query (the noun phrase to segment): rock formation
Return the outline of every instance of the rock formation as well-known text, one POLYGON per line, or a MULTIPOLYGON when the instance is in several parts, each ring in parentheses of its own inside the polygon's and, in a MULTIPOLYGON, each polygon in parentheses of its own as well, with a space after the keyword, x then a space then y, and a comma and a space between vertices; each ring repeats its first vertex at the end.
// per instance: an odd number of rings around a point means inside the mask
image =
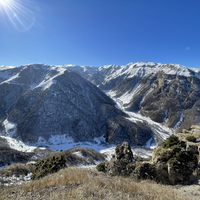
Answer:
POLYGON ((124 141, 122 145, 118 144, 115 150, 116 155, 113 155, 113 157, 109 163, 107 163, 107 173, 113 176, 117 176, 121 175, 122 176, 126 176, 130 175, 130 173, 134 170, 135 166, 133 164, 133 154, 130 146, 129 143, 124 141))
MULTIPOLYGON (((186 140, 181 140, 178 136, 172 135, 161 144, 163 145, 154 149, 152 156, 152 160, 149 162, 144 162, 138 161, 138 159, 134 158, 131 150, 129 144, 125 142, 121 145, 117 145, 116 150, 116 155, 114 155, 110 162, 107 163, 107 173, 112 176, 129 176, 138 179, 152 179, 158 182, 166 184, 188 184, 193 183, 200 178, 200 159, 199 161, 200 153, 200 142, 190 142, 186 140)), ((200 126, 191 126, 190 131, 200 137, 197 133, 200 128, 200 126)))

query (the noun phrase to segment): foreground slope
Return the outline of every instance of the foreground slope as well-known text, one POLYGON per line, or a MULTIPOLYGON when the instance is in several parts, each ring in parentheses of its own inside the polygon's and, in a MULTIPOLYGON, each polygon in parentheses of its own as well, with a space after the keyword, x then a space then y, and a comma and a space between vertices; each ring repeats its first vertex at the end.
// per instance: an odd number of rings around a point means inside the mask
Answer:
POLYGON ((58 172, 45 177, 39 180, 31 181, 28 183, 22 185, 9 188, 3 187, 0 191, 1 198, 5 200, 10 199, 14 199, 18 200, 25 199, 27 200, 32 199, 41 199, 45 200, 62 199, 95 199, 93 200, 104 199, 110 200, 114 199, 118 200, 123 199, 130 199, 134 200, 147 199, 155 199, 178 200, 199 199, 198 185, 195 189, 198 191, 193 193, 197 194, 192 198, 193 191, 189 193, 178 193, 176 188, 169 186, 158 185, 151 182, 139 182, 134 180, 130 178, 114 177, 109 177, 95 171, 86 169, 74 168, 69 167, 58 172))

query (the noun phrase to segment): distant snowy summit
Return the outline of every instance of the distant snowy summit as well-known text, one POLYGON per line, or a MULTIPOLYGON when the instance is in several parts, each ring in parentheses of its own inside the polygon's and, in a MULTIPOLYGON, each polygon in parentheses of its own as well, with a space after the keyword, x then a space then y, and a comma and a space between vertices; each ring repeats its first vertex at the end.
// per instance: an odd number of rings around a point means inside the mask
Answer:
POLYGON ((195 124, 200 124, 200 70, 196 69, 191 69, 187 67, 175 64, 164 64, 148 62, 138 62, 125 65, 108 65, 100 67, 95 67, 71 65, 62 65, 56 66, 41 64, 32 64, 16 67, 12 67, 0 66, 0 134, 14 137, 26 142, 34 142, 58 144, 65 142, 93 142, 98 141, 99 144, 113 144, 122 143, 125 139, 132 145, 144 145, 148 143, 161 142, 167 135, 172 133, 173 129, 186 128, 190 125, 195 124))

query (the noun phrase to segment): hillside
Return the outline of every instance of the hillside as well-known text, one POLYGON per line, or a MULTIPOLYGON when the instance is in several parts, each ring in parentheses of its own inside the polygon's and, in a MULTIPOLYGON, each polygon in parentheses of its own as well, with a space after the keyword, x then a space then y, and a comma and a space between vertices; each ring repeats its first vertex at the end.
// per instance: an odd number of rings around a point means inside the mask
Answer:
POLYGON ((200 125, 200 105, 199 101, 200 93, 200 70, 187 67, 176 64, 166 64, 147 62, 139 62, 137 63, 130 63, 124 66, 116 65, 109 65, 96 68, 91 67, 65 66, 69 69, 77 72, 97 86, 109 96, 114 99, 122 110, 134 112, 138 112, 142 115, 148 117, 155 122, 162 123, 171 128, 187 128, 189 125, 194 124, 200 125))
MULTIPOLYGON (((6 136, 10 136, 35 145, 49 146, 69 143, 88 142, 105 145, 106 144, 115 144, 120 143, 126 140, 132 145, 144 146, 147 142, 151 143, 160 142, 170 133, 166 128, 154 123, 151 127, 150 123, 142 119, 138 121, 134 116, 134 118, 120 109, 118 109, 114 101, 93 84, 74 72, 67 66, 52 66, 40 64, 34 64, 17 67, 1 67, 0 70, 0 100, 0 116, 1 120, 0 125, 0 134, 6 136)), ((89 68, 93 71, 99 68, 89 68)))

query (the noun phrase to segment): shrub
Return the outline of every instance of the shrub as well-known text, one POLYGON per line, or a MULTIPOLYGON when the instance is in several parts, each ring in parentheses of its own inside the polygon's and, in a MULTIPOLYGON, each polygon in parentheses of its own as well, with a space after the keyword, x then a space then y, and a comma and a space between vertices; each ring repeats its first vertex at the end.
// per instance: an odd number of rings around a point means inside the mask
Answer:
POLYGON ((183 150, 181 147, 181 145, 175 145, 170 147, 170 150, 167 150, 162 153, 161 152, 160 159, 162 162, 166 162, 170 164, 179 164, 183 163, 188 162, 190 161, 192 156, 190 151, 183 150))
POLYGON ((187 129, 187 131, 190 131, 191 130, 191 126, 190 125, 187 129))
POLYGON ((172 150, 167 150, 163 152, 162 152, 160 156, 160 160, 163 162, 168 162, 168 160, 169 160, 173 157, 173 153, 174 154, 172 150))
POLYGON ((103 173, 106 169, 106 167, 105 162, 102 162, 96 166, 96 169, 99 171, 103 171, 103 173))
POLYGON ((170 147, 174 153, 180 152, 181 150, 181 145, 175 145, 170 147))
POLYGON ((177 164, 178 162, 176 158, 177 157, 172 157, 174 158, 169 159, 167 163, 172 164, 177 164))
POLYGON ((172 146, 179 144, 179 140, 177 136, 173 135, 170 136, 170 137, 165 140, 162 144, 162 147, 165 148, 170 148, 172 146))
POLYGON ((192 142, 196 142, 196 137, 192 136, 187 136, 186 139, 187 141, 192 142))
POLYGON ((36 163, 35 168, 31 177, 32 181, 34 179, 38 179, 43 177, 49 174, 56 172, 61 169, 66 167, 66 161, 64 155, 61 154, 61 155, 56 156, 54 155, 44 159, 40 160, 36 163))

